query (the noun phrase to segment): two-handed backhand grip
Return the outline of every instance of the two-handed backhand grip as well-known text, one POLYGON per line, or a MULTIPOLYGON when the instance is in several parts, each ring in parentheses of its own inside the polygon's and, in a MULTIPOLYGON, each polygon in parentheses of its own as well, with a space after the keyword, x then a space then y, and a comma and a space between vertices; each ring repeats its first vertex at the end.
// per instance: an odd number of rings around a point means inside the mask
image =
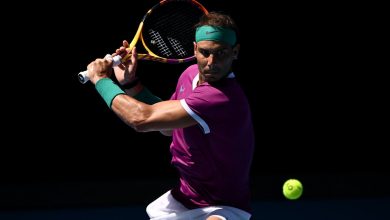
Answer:
MULTIPOLYGON (((118 55, 117 55, 113 57, 109 54, 108 54, 103 58, 108 59, 112 59, 113 63, 113 67, 118 66, 121 62, 122 57, 118 55)), ((89 81, 88 70, 84 70, 86 71, 83 71, 78 74, 78 78, 81 83, 84 84, 89 81)))

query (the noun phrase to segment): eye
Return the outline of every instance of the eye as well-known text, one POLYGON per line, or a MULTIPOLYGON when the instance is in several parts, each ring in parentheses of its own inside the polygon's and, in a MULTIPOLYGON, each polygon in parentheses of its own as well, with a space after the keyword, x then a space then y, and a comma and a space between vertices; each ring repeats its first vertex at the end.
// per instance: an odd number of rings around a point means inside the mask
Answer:
POLYGON ((211 53, 209 52, 211 51, 200 49, 199 51, 203 56, 207 58, 208 57, 209 57, 211 53))
POLYGON ((227 53, 226 52, 225 50, 219 50, 214 53, 216 56, 223 56, 227 53))

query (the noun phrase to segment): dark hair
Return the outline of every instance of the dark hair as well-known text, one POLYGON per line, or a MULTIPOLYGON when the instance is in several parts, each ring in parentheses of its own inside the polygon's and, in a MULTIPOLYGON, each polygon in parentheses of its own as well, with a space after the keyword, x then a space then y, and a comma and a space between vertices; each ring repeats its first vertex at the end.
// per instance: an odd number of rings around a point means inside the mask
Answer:
POLYGON ((220 27, 229 28, 235 31, 237 39, 236 44, 239 42, 239 31, 235 21, 234 21, 232 17, 224 13, 220 12, 209 12, 208 14, 204 14, 200 19, 200 20, 195 26, 195 28, 206 25, 220 27))

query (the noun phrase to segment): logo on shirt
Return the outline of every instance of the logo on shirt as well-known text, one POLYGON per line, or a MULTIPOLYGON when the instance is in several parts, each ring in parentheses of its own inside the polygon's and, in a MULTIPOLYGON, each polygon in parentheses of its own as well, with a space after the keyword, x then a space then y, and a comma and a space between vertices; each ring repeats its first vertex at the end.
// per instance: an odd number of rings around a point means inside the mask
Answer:
POLYGON ((179 91, 180 93, 184 92, 185 89, 183 85, 182 84, 179 91))

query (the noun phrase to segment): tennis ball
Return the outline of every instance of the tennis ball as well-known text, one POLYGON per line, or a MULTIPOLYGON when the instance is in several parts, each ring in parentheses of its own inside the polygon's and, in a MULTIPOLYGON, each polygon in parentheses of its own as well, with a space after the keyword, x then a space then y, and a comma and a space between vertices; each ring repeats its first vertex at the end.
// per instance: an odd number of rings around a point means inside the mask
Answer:
POLYGON ((303 190, 303 188, 302 184, 299 180, 295 179, 290 179, 286 181, 283 186, 283 193, 286 198, 292 200, 298 199, 302 194, 303 190))

